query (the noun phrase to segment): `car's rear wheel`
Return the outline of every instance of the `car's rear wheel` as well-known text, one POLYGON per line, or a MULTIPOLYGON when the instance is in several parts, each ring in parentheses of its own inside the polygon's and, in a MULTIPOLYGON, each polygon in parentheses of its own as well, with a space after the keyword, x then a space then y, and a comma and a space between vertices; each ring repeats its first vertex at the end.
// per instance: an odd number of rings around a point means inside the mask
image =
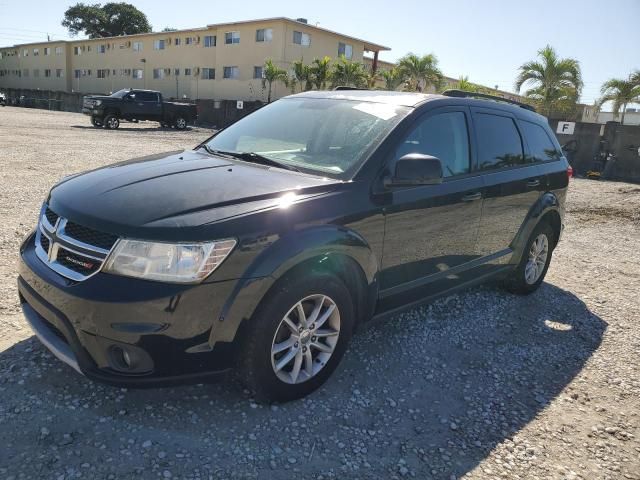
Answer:
POLYGON ((325 382, 338 365, 350 340, 354 319, 353 306, 349 291, 341 280, 331 275, 319 275, 312 279, 296 278, 280 283, 258 309, 254 315, 240 351, 242 380, 260 401, 288 401, 302 397, 312 392, 325 382))
POLYGON ((105 125, 107 129, 116 129, 119 127, 120 123, 118 117, 112 114, 110 114, 105 117, 104 122, 105 125))
POLYGON ((179 116, 175 118, 173 123, 174 123, 175 128, 179 130, 183 130, 187 128, 187 120, 183 117, 179 116))
POLYGON ((556 237, 552 228, 548 223, 543 221, 537 225, 528 239, 521 261, 504 283, 506 289, 514 293, 523 294, 528 294, 533 292, 540 286, 544 279, 550 264, 551 259, 556 237))
POLYGON ((103 126, 103 123, 101 118, 93 116, 91 118, 91 122, 94 127, 99 128, 103 126))

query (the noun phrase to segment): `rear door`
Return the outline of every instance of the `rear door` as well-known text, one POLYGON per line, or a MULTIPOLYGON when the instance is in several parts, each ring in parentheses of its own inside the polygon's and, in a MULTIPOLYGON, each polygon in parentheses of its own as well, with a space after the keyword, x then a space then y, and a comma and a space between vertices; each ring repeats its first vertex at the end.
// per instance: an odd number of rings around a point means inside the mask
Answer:
POLYGON ((538 165, 527 157, 524 142, 515 117, 506 110, 483 108, 472 108, 472 112, 478 152, 478 167, 482 174, 484 185, 484 196, 482 217, 478 235, 478 253, 483 256, 494 256, 495 260, 486 265, 489 267, 506 262, 510 256, 512 243, 525 220, 529 211, 544 190, 544 182, 543 175, 538 165))
POLYGON ((136 96, 137 103, 140 107, 140 116, 135 118, 142 120, 160 120, 162 116, 162 104, 160 94, 156 92, 151 92, 139 91, 136 96))

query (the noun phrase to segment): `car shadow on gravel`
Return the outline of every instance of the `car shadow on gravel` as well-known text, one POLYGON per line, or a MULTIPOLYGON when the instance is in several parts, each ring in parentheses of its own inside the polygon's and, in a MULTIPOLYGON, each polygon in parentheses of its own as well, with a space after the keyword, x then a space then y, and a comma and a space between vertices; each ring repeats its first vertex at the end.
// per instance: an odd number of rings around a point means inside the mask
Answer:
MULTIPOLYGON (((193 131, 193 127, 188 127, 183 130, 177 130, 172 128, 166 127, 127 127, 120 126, 118 129, 112 131, 124 131, 131 132, 129 131, 144 132, 164 132, 168 131, 185 132, 193 131)), ((79 129, 96 130, 109 130, 102 127, 98 127, 82 125, 71 125, 71 128, 79 129)))
POLYGON ((126 390, 93 383, 57 361, 32 337, 0 353, 0 423, 4 424, 0 438, 0 466, 7 466, 2 474, 34 473, 38 463, 46 463, 56 473, 58 459, 74 452, 78 464, 96 465, 97 471, 124 477, 143 471, 160 475, 166 468, 175 475, 193 475, 196 469, 201 477, 285 479, 297 475, 307 478, 401 478, 457 478, 474 469, 498 443, 513 442, 512 455, 533 458, 543 454, 538 448, 518 440, 517 433, 553 402, 561 402, 571 412, 590 399, 577 397, 567 387, 600 344, 606 324, 571 293, 545 282, 537 293, 525 297, 513 296, 493 287, 483 287, 443 299, 432 305, 406 312, 357 334, 339 369, 323 388, 306 399, 278 406, 258 405, 232 382, 148 390, 126 390), (25 464, 24 459, 33 457, 36 447, 39 461, 25 464))

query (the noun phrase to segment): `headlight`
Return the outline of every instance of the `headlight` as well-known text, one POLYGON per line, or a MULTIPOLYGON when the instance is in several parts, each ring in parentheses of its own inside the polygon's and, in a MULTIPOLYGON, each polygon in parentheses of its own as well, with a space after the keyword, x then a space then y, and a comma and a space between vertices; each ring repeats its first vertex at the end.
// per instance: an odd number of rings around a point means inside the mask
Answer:
POLYGON ((97 100, 94 102, 94 106, 99 106, 103 103, 102 102, 101 100, 97 100))
POLYGON ((115 274, 152 280, 179 283, 192 283, 200 281, 212 273, 225 259, 231 252, 236 244, 236 239, 227 239, 218 241, 202 243, 179 244, 159 243, 134 240, 120 239, 109 256, 104 267, 104 271, 115 274))

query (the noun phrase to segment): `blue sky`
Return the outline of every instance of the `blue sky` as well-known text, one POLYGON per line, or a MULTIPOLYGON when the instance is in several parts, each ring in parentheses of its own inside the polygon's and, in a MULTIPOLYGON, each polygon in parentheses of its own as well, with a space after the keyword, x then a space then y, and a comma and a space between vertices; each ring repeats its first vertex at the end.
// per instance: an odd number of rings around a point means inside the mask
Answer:
MULTIPOLYGON (((155 31, 166 27, 185 28, 215 23, 277 16, 304 17, 311 23, 388 46, 393 50, 381 54, 381 59, 393 61, 409 51, 421 54, 435 53, 445 74, 454 77, 467 74, 472 81, 512 91, 517 67, 536 55, 536 51, 548 43, 554 46, 560 55, 577 58, 581 63, 585 84, 582 102, 591 103, 598 96, 601 83, 611 77, 625 78, 633 69, 640 69, 640 0, 540 0, 532 2, 489 0, 457 0, 453 2, 425 0, 371 0, 358 2, 323 0, 318 2, 277 0, 217 2, 213 0, 128 0, 146 13, 155 31)), ((54 0, 0 0, 0 46, 46 39, 47 32, 57 39, 69 38, 61 24, 65 9, 74 2, 54 0)), ((101 0, 85 0, 85 3, 97 3, 101 0)))

